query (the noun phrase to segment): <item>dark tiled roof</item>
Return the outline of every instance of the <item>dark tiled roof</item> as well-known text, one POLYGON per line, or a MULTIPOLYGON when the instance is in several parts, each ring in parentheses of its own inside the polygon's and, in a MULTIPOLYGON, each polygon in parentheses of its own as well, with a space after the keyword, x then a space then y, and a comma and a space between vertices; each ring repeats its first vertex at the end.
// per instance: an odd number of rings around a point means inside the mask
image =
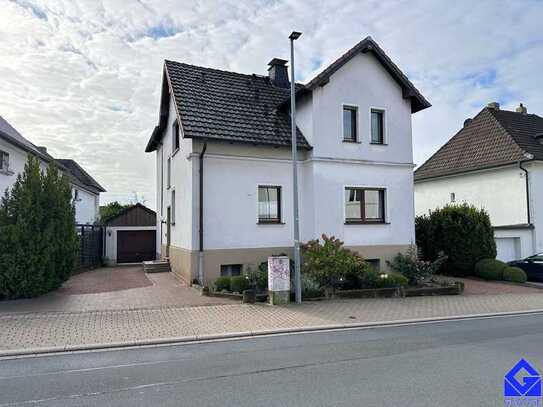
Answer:
POLYGON ((47 162, 54 160, 50 155, 40 149, 23 136, 3 118, 0 115, 0 136, 10 142, 18 146, 24 150, 35 155, 47 162))
MULTIPOLYGON (((290 146, 290 117, 287 113, 277 110, 277 106, 289 96, 289 89, 274 86, 267 77, 242 74, 195 66, 166 60, 165 65, 166 74, 172 88, 185 137, 213 139, 228 141, 238 141, 279 146, 290 146)), ((298 147, 307 149, 311 147, 298 129, 298 147)))
POLYGON ((105 189, 81 167, 78 163, 71 159, 56 159, 56 161, 69 171, 69 173, 81 183, 86 186, 93 188, 101 192, 105 192, 105 189))
POLYGON ((521 160, 526 160, 526 154, 531 154, 535 160, 543 160, 543 145, 535 137, 543 133, 543 118, 533 114, 526 114, 489 108, 485 108, 477 115, 420 167, 415 171, 415 181, 450 175, 515 163, 521 160))

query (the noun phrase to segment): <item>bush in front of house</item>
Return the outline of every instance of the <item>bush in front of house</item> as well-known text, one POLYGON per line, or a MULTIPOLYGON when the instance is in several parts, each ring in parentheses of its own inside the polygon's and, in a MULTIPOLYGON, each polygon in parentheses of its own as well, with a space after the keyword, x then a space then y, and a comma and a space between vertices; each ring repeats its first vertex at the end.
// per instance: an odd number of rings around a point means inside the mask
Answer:
POLYGON ((219 292, 225 290, 229 291, 230 289, 231 281, 231 277, 229 276, 221 276, 216 279, 214 283, 215 287, 215 290, 219 292))
POLYGON ((360 282, 360 288, 367 289, 387 288, 391 288, 403 286, 407 286, 409 282, 407 278, 402 274, 397 272, 383 273, 376 270, 370 268, 363 275, 360 282))
POLYGON ((446 274, 458 276, 465 276, 473 274, 477 262, 483 259, 492 259, 496 257, 496 245, 494 239, 494 234, 487 211, 466 204, 461 205, 448 205, 443 208, 431 211, 429 215, 418 216, 415 221, 416 231, 416 246, 421 250, 423 260, 434 261, 439 258, 439 254, 444 253, 448 259, 443 263, 442 271, 446 274))
POLYGON ((232 276, 230 279, 230 291, 240 293, 250 288, 250 282, 246 275, 241 275, 239 276, 232 276))
POLYGON ((5 192, 0 204, 0 299, 11 299, 35 297, 57 288, 70 276, 73 269, 78 246, 78 237, 75 230, 75 209, 73 204, 71 187, 67 178, 59 172, 55 164, 50 164, 45 173, 41 172, 39 159, 30 156, 25 166, 23 173, 19 175, 11 190, 5 192))
POLYGON ((369 265, 365 262, 363 258, 356 253, 344 247, 343 242, 333 236, 329 237, 323 234, 322 237, 322 244, 319 239, 311 240, 302 246, 302 255, 303 259, 302 272, 318 284, 322 288, 340 288, 343 283, 347 278, 354 279, 353 275, 361 275, 369 269, 369 265))
POLYGON ((527 280, 527 276, 525 272, 521 269, 517 267, 506 267, 503 272, 503 279, 506 281, 521 283, 525 283, 527 280))
POLYGON ((504 271, 507 267, 507 264, 501 261, 494 259, 485 259, 478 261, 475 267, 475 274, 476 276, 486 280, 504 280, 504 271))
POLYGON ((399 253, 394 257, 392 261, 387 261, 387 263, 391 269, 407 278, 410 285, 416 285, 426 281, 430 280, 433 275, 437 273, 443 264, 448 259, 442 253, 438 254, 438 258, 434 261, 425 261, 418 258, 417 252, 415 246, 410 246, 406 253, 399 253))

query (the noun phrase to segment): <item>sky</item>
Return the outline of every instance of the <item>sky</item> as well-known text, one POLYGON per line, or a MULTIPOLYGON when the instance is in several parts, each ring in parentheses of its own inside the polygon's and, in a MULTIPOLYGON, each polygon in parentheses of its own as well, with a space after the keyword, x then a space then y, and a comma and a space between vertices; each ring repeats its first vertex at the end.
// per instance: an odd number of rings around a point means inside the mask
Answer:
POLYGON ((45 145, 55 158, 75 158, 108 192, 101 195, 102 204, 115 200, 127 202, 137 199, 155 208, 155 156, 143 152, 157 120, 163 60, 167 59, 244 73, 266 74, 268 62, 274 57, 289 59, 289 33, 294 30, 304 32, 296 43, 296 80, 306 82, 365 36, 371 35, 431 103, 432 107, 413 115, 414 162, 419 165, 460 129, 465 119, 473 116, 489 102, 498 101, 504 109, 513 110, 521 102, 533 113, 543 115, 543 0, 415 1, 389 1, 199 0, 0 0, 0 114, 35 145, 45 145))

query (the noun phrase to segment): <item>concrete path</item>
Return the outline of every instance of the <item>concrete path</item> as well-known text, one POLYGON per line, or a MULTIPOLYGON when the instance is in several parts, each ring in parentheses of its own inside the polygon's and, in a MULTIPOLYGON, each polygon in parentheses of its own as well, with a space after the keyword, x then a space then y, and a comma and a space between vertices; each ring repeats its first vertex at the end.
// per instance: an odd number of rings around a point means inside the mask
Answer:
POLYGON ((280 330, 314 329, 320 327, 337 327, 371 323, 426 319, 479 314, 487 314, 533 310, 543 310, 543 291, 533 294, 511 294, 378 299, 346 300, 315 302, 279 307, 240 304, 198 307, 165 307, 149 309, 61 313, 53 312, 0 315, 0 354, 58 350, 167 341, 204 339, 213 336, 245 334, 249 335, 280 330))
POLYGON ((503 397, 504 376, 521 358, 525 358, 541 373, 543 366, 543 315, 469 320, 395 327, 254 338, 247 340, 77 353, 0 361, 0 406, 81 407, 85 406, 178 407, 268 406, 273 407, 361 406, 368 407, 396 406, 413 407, 540 405, 537 400, 528 404, 505 404, 503 397))

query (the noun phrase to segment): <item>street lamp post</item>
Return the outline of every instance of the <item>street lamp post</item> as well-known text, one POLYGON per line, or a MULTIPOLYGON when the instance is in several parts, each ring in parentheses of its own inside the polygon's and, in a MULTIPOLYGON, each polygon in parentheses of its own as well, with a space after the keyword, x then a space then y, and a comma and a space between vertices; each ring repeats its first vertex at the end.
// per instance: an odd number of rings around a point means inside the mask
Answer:
POLYGON ((289 35, 291 50, 291 129, 292 157, 293 167, 293 201, 294 223, 294 249, 295 277, 294 281, 295 285, 295 300, 299 305, 302 301, 301 283, 300 260, 300 243, 299 220, 298 186, 297 159, 297 141, 295 113, 295 84, 294 61, 294 41, 298 39, 302 34, 299 32, 294 31, 289 35))

